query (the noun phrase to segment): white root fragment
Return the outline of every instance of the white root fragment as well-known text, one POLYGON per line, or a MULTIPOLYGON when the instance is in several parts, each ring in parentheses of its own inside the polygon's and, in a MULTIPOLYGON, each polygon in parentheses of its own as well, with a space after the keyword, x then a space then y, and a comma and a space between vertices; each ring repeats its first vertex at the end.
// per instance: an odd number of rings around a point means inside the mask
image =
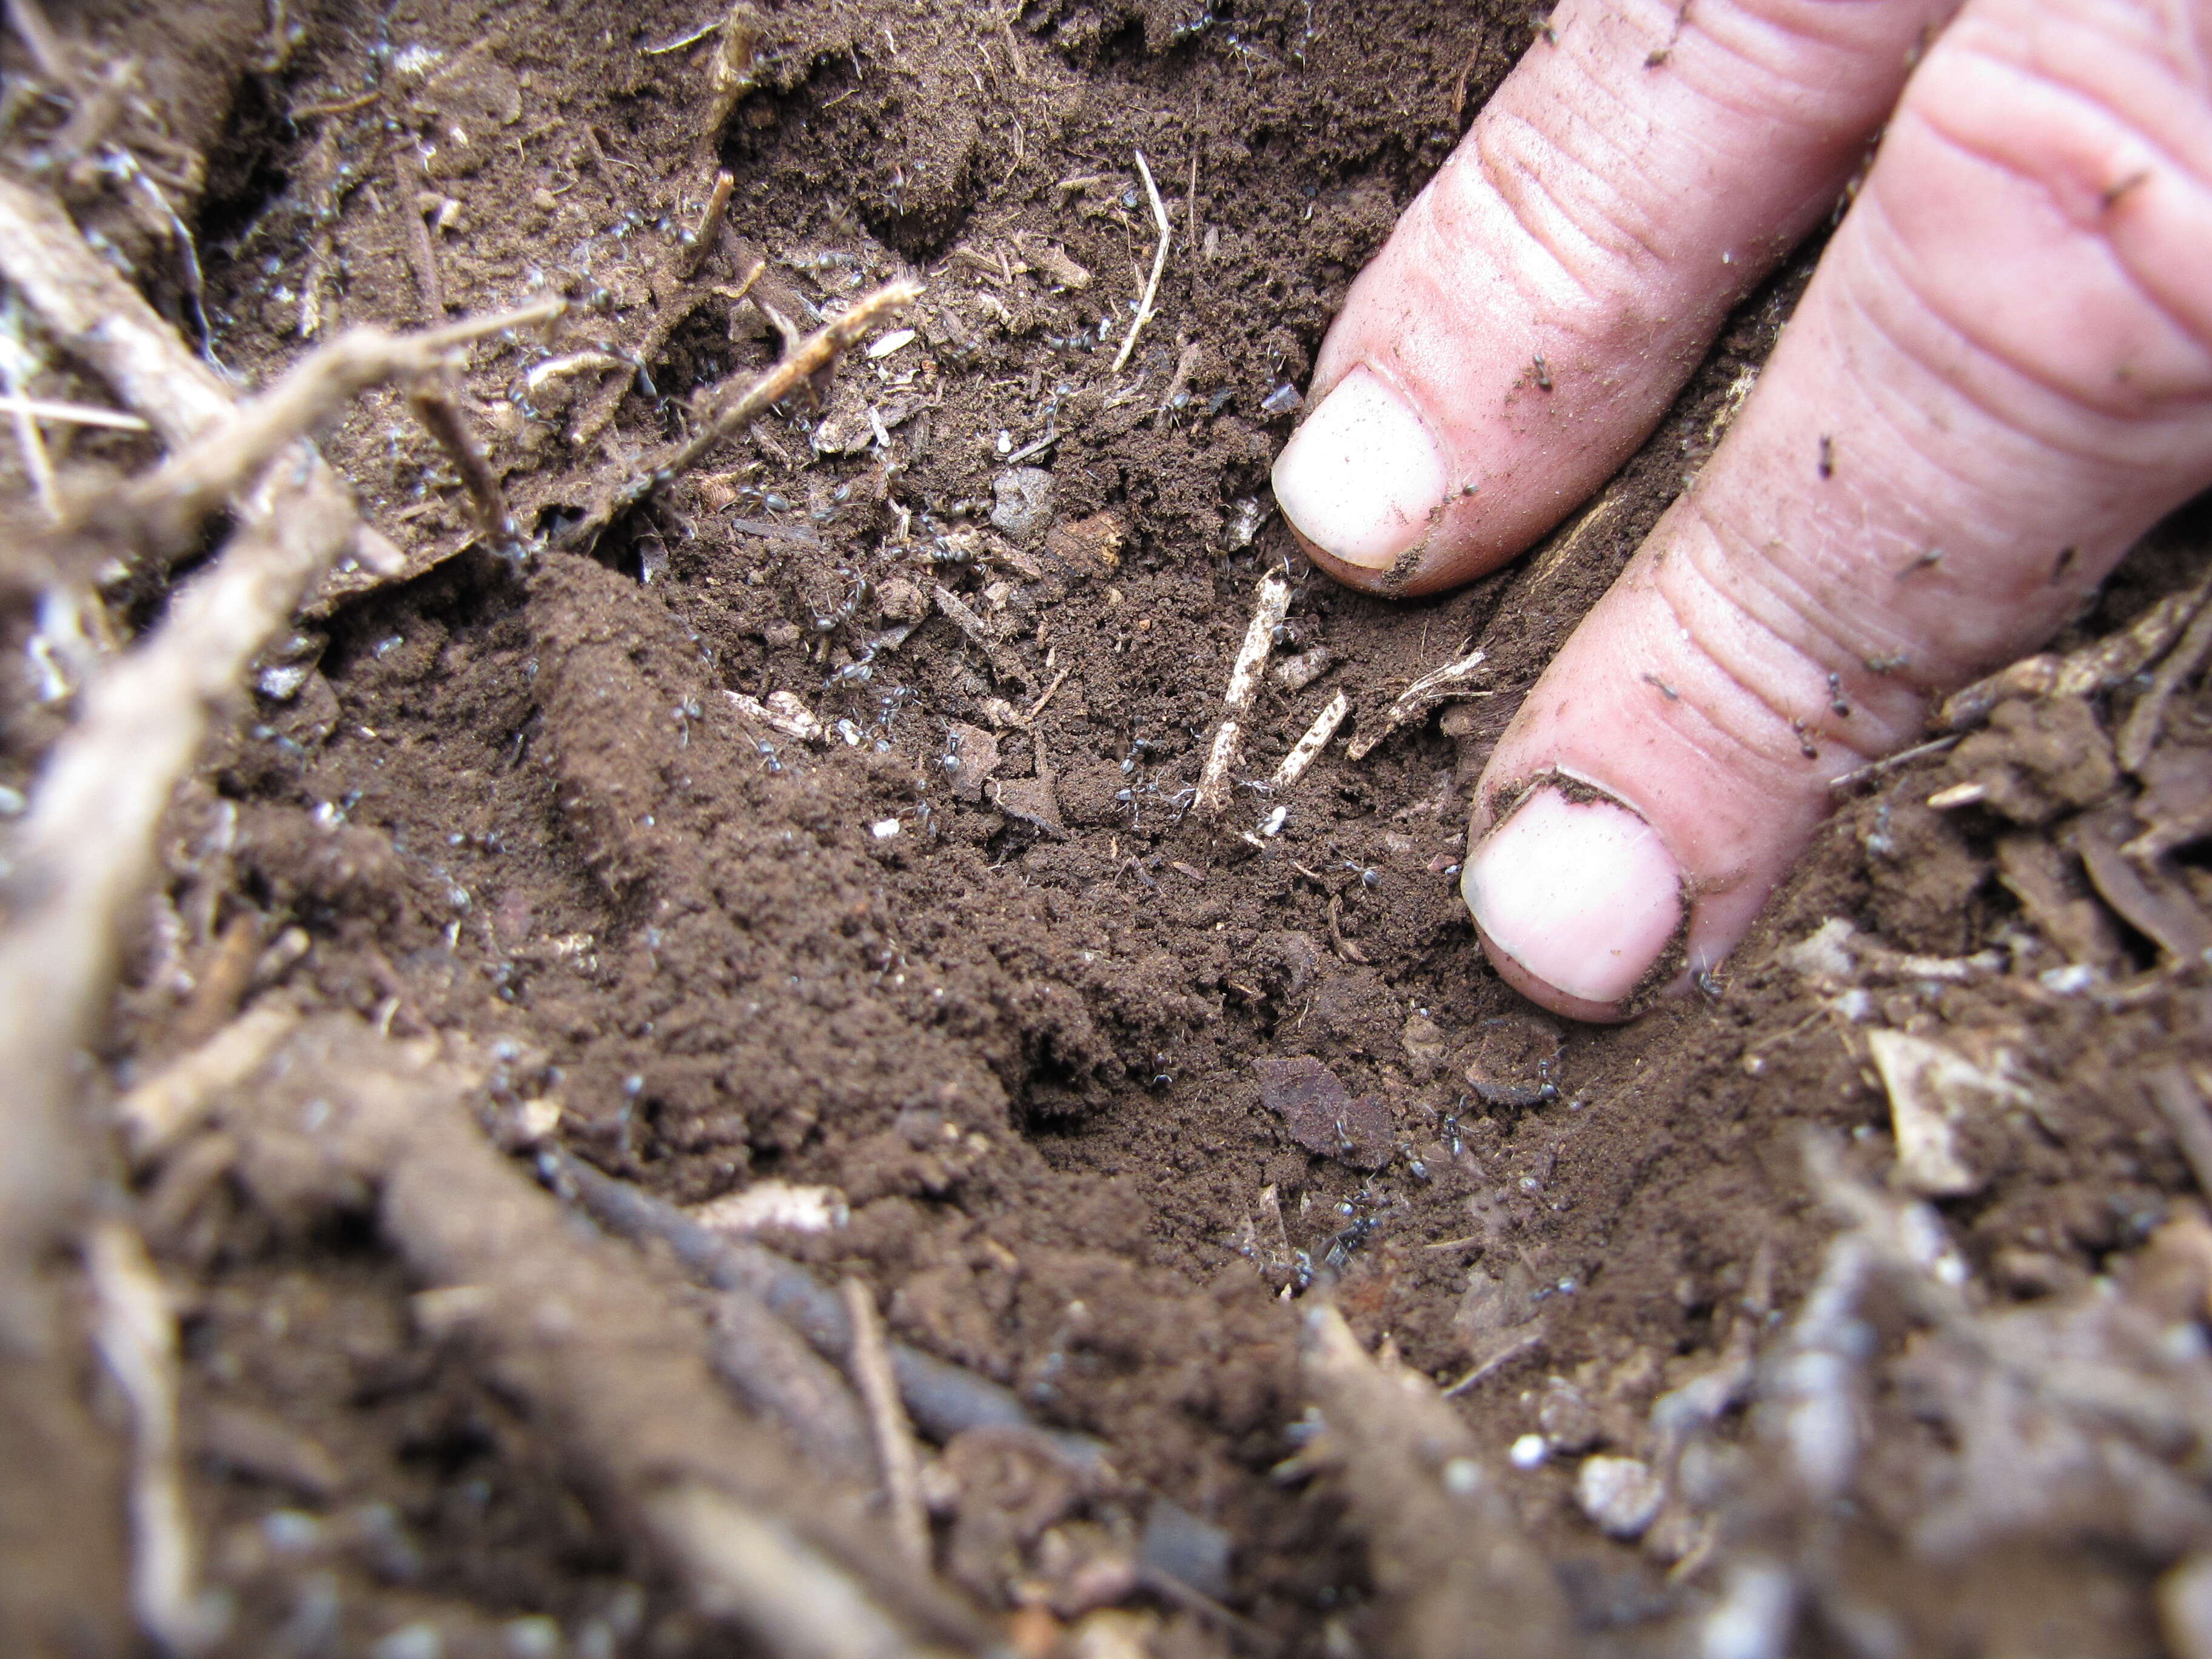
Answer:
POLYGON ((580 374, 602 373, 633 366, 624 359, 599 349, 584 349, 543 361, 532 368, 524 377, 525 389, 533 394, 552 381, 580 374))
POLYGON ((866 1407, 880 1463, 893 1535, 910 1564, 926 1575, 931 1565, 930 1532, 921 1486, 919 1458, 912 1429, 894 1373, 884 1329, 872 1292, 857 1279, 848 1277, 842 1288, 852 1334, 848 1361, 852 1379, 866 1407))
POLYGON ((270 1002, 253 1008, 131 1090, 118 1103, 116 1111, 135 1159, 142 1164, 155 1162, 206 1118, 219 1095, 248 1079, 296 1027, 301 1017, 294 1007, 270 1002))
POLYGON ((1224 700, 1224 718, 1213 743, 1197 787, 1194 805, 1206 815, 1217 815, 1225 804, 1230 785, 1229 774, 1241 750, 1243 721, 1254 702, 1261 673, 1273 645, 1274 632, 1287 614, 1291 586, 1282 576, 1271 574, 1260 582, 1253 617, 1232 666, 1224 700))
POLYGON ((1320 712, 1302 738, 1284 757, 1273 777, 1273 787, 1279 794, 1296 785, 1333 738, 1352 707, 1347 694, 1340 689, 1320 712))
POLYGON ((1147 161, 1141 150, 1133 155, 1144 184, 1159 234, 1152 270, 1136 313, 1112 366, 1112 373, 1118 375, 1128 362, 1141 331, 1152 317, 1158 285, 1164 270, 1171 241, 1170 223, 1147 161))
POLYGON ((96 1225, 87 1239, 87 1265, 98 1310, 94 1341, 127 1403, 131 1424, 129 1505, 131 1537, 131 1597, 134 1616, 149 1639, 167 1654, 188 1656, 206 1651, 222 1638, 228 1620, 222 1598, 198 1591, 197 1553, 184 1497, 177 1441, 178 1359, 175 1322, 166 1292, 136 1231, 110 1220, 96 1225))
POLYGON ((1927 798, 1927 805, 1934 811, 1950 811, 1978 804, 1986 798, 1987 787, 1982 781, 1968 781, 1936 791, 1927 798))
POLYGON ((1415 680, 1400 695, 1375 730, 1356 735, 1346 747, 1346 758, 1355 762, 1361 760, 1397 728, 1423 715, 1437 704, 1472 694, 1465 688, 1486 660, 1486 653, 1479 647, 1415 680))
POLYGON ((829 1186, 794 1184, 767 1178, 690 1209, 690 1218, 714 1231, 746 1237, 772 1228, 803 1233, 825 1233, 846 1225, 850 1210, 842 1192, 829 1186))
POLYGON ((750 695, 726 690, 724 695, 742 717, 799 740, 818 746, 827 741, 828 732, 817 717, 793 694, 785 690, 771 693, 765 703, 750 695))
POLYGON ((54 422, 139 432, 149 431, 149 422, 137 416, 94 406, 16 395, 0 397, 0 412, 54 422))

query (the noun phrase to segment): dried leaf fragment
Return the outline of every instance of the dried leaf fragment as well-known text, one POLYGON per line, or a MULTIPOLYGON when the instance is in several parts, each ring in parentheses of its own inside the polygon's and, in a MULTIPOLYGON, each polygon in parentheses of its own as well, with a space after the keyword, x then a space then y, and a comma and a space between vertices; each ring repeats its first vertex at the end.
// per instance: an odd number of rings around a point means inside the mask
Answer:
POLYGON ((1283 1117, 1294 1139, 1310 1151, 1340 1159, 1356 1168, 1377 1169, 1389 1162, 1395 1146, 1395 1121, 1386 1103, 1376 1096, 1353 1097, 1331 1069, 1310 1055, 1280 1059, 1261 1059, 1253 1063, 1265 1106, 1283 1117))

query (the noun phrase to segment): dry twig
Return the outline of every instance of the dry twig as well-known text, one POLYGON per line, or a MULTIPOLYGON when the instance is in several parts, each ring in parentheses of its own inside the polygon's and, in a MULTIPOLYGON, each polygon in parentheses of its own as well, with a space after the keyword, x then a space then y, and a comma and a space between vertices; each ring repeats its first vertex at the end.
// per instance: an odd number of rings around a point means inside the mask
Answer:
POLYGON ((111 534, 125 528, 137 532, 142 545, 160 557, 178 550, 210 514, 227 501, 276 455, 313 431, 338 407, 370 386, 393 380, 417 380, 435 371, 456 349, 489 336, 550 321, 565 310, 565 301, 549 298, 507 312, 401 337, 368 327, 351 330, 311 354, 276 386, 243 405, 97 509, 85 528, 111 534))
POLYGON ((677 276, 686 281, 695 278, 714 248, 734 185, 733 175, 726 169, 718 172, 699 221, 677 253, 672 265, 677 276))
POLYGON ((352 507, 333 476, 283 459, 246 502, 245 522, 213 568, 178 595, 160 629, 86 688, 79 725, 50 754, 16 843, 18 903, 0 940, 0 1073, 10 1080, 0 1110, 9 1155, 0 1168, 0 1270, 27 1260, 82 1193, 84 1170, 73 1124, 81 1050, 94 1038, 115 972, 121 931, 154 874, 154 828, 203 741, 211 709, 235 692, 245 666, 353 532, 352 507))
POLYGON ((1366 1533, 1370 1563, 1393 1638, 1388 1650, 1414 1659, 1460 1659, 1476 1652, 1494 1659, 1536 1658, 1574 1650, 1565 1601, 1542 1556, 1520 1531, 1505 1498, 1482 1466, 1472 1433, 1425 1377, 1408 1370, 1387 1370, 1366 1353, 1336 1310, 1324 1304, 1305 1314, 1300 1350, 1302 1374, 1325 1419, 1329 1461, 1337 1463, 1355 1516, 1366 1533))
MULTIPOLYGON (((743 1288, 755 1296, 827 1358, 842 1363, 850 1351, 849 1316, 839 1296, 817 1283, 808 1270, 760 1246, 714 1232, 666 1203, 556 1150, 540 1153, 541 1165, 599 1224, 626 1239, 664 1243, 697 1281, 720 1289, 743 1288)), ((891 1363, 906 1407, 924 1431, 940 1443, 971 1429, 1014 1429, 1038 1434, 1069 1467, 1088 1476, 1103 1473, 1104 1448, 1084 1435, 1037 1430, 1016 1397, 1003 1387, 924 1352, 895 1341, 888 1345, 891 1363)))
MULTIPOLYGON (((183 343, 146 301, 90 248, 67 216, 48 198, 13 181, 0 178, 0 274, 21 293, 56 343, 104 380, 173 450, 183 448, 234 416, 235 398, 228 385, 183 343)), ((399 572, 406 562, 397 549, 368 525, 356 523, 350 528, 354 580, 364 586, 399 572)), ((310 447, 301 454, 318 492, 345 496, 345 489, 310 447)))
POLYGON ((520 535, 501 481, 467 426, 449 392, 427 380, 409 393, 410 410, 451 459, 468 495, 478 530, 494 550, 506 556, 520 550, 520 535))
POLYGON ((192 353, 142 296, 92 251, 61 209, 45 196, 10 179, 0 179, 0 275, 21 291, 59 345, 103 378, 127 404, 148 418, 164 441, 177 447, 201 435, 232 415, 233 396, 213 370, 192 353))
MULTIPOLYGON (((620 355, 595 354, 607 361, 590 366, 622 371, 602 384, 570 428, 568 441, 579 451, 590 445, 613 421, 641 368, 659 359, 670 338, 710 295, 720 294, 734 307, 750 295, 766 271, 765 259, 757 259, 734 291, 696 279, 714 246, 732 177, 725 171, 718 176, 695 240, 681 241, 671 250, 653 283, 654 312, 634 348, 620 349, 620 355)), ((579 354, 574 361, 580 367, 587 354, 579 354)), ((772 318, 781 316, 757 301, 772 318)))
POLYGON ((2212 1111, 2209 1111, 2203 1097, 2186 1072, 2178 1065, 2163 1067, 2149 1075, 2145 1085, 2168 1124, 2202 1194, 2212 1197, 2212 1111))
POLYGON ((117 1103, 115 1110, 134 1160, 144 1164, 157 1161, 205 1121, 218 1096, 251 1077, 299 1024, 298 1011, 274 1000, 248 1011, 198 1046, 134 1086, 117 1103))
POLYGON ((1471 690, 1468 684, 1486 659, 1485 651, 1478 648, 1414 680, 1385 713, 1382 721, 1371 732, 1363 731, 1346 745, 1346 758, 1355 762, 1362 759, 1394 732, 1443 702, 1480 694, 1471 690))
POLYGON ((746 1286, 720 1286, 714 1309, 714 1340, 711 1358, 716 1372, 748 1407, 781 1424, 811 1465, 831 1477, 863 1486, 875 1478, 876 1468, 868 1425, 860 1406, 837 1370, 746 1286))
POLYGON ((1829 787, 1832 793, 1843 793, 1923 758, 1948 751, 1960 740, 1960 733, 1929 740, 1861 766, 1831 781, 1829 787))
POLYGON ((705 400, 703 421, 696 432, 659 453, 650 463, 613 487, 560 537, 557 545, 568 551, 587 553, 611 524, 654 490, 694 468, 706 454, 772 405, 801 391, 819 394, 839 356, 857 343, 872 327, 920 296, 920 284, 902 279, 880 287, 854 303, 851 308, 791 348, 776 365, 740 390, 726 382, 705 400))
POLYGON ((189 1514, 185 1507, 177 1436, 178 1361, 176 1325, 165 1291, 137 1232, 118 1222, 106 1221, 94 1228, 87 1242, 86 1259, 97 1310, 94 1340, 102 1360, 125 1397, 132 1422, 129 1504, 132 1550, 130 1598, 141 1631, 166 1654, 186 1656, 204 1652, 222 1638, 227 1621, 222 1602, 198 1590, 198 1567, 189 1514))
POLYGON ((931 1565, 930 1534, 920 1486, 919 1461, 910 1424, 900 1398, 881 1318, 872 1291, 857 1279, 848 1277, 842 1288, 852 1331, 848 1363, 854 1383, 867 1407, 893 1533, 909 1563, 927 1574, 931 1565))
POLYGON ((522 1402, 574 1461, 579 1478, 615 1507, 636 1517, 704 1610, 737 1624, 783 1659, 878 1659, 978 1651, 988 1644, 981 1621, 939 1586, 914 1574, 861 1515, 857 1496, 823 1486, 769 1434, 739 1416, 709 1376, 703 1338, 627 1255, 578 1234, 558 1203, 494 1150, 470 1117, 468 1079, 343 1016, 311 1022, 282 1050, 226 1119, 245 1148, 239 1171, 248 1194, 280 1209, 355 1210, 370 1195, 383 1236, 427 1286, 468 1292, 450 1301, 451 1330, 502 1393, 522 1402))

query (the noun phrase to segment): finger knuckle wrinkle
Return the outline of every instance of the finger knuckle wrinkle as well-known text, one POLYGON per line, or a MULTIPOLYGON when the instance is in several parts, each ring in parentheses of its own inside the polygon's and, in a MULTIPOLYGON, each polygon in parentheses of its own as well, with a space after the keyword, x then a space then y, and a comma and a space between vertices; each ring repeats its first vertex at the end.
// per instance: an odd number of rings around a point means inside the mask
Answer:
POLYGON ((1710 556, 1723 561, 1765 592, 1769 606, 1749 605, 1731 583, 1723 582, 1694 555, 1683 560, 1685 581, 1662 583, 1662 594, 1694 672, 1685 675, 1680 696, 1701 720, 1747 752, 1778 764, 1803 760, 1806 744, 1814 740, 1863 759, 1870 757, 1858 735, 1827 719, 1829 671, 1848 665, 1853 654, 1810 606, 1773 580, 1779 574, 1763 556, 1729 547, 1734 538, 1707 519, 1712 541, 1710 556), (1771 610, 1788 618, 1788 627, 1778 626, 1761 609, 1771 610))
POLYGON ((1663 262, 1648 231, 1635 223, 1634 206, 1618 190, 1598 180, 1547 138, 1523 122, 1501 122, 1478 137, 1477 158, 1480 185, 1494 192, 1513 223, 1533 246, 1541 249, 1562 276, 1595 307, 1607 310, 1639 283, 1639 270, 1649 270, 1663 262))

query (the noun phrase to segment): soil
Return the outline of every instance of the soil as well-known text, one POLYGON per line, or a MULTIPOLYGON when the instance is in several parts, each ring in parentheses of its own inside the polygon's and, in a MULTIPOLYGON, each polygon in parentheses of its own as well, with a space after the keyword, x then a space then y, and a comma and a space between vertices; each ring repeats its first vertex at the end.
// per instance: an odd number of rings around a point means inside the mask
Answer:
MULTIPOLYGON (((484 546, 447 461, 392 391, 366 395, 322 444, 410 574, 318 607, 267 660, 251 707, 181 793, 102 1061, 120 1088, 271 995, 496 1055, 502 1101, 553 1103, 552 1139, 598 1168, 688 1206, 774 1182, 834 1188, 847 1218, 779 1247, 876 1292, 894 1336, 1010 1387, 1042 1421, 1103 1441, 1125 1486, 1075 1522, 1122 1537, 1165 1499, 1229 1549, 1217 1594, 1243 1626, 1139 1593, 1151 1652, 1388 1653, 1361 1533, 1334 1478, 1297 1479, 1300 1309, 1330 1296, 1361 1339, 1446 1386, 1594 1645, 1669 1652, 1747 1560, 1813 1549, 1804 1514, 1745 1496, 1695 1540, 1609 1540, 1576 1500, 1581 1454, 1648 1455, 1654 1401, 1794 1317, 1838 1226, 1805 1173, 1808 1130, 1879 1187, 1897 1151, 1869 1030, 1936 1036, 2021 1079, 2034 1105, 1976 1122, 1973 1189, 1936 1200, 1978 1315, 2057 1308, 2141 1281, 2154 1235, 2196 1214, 2191 1168, 2143 1079, 2212 1054, 2212 997, 2184 944, 2212 889, 2185 844, 2147 908, 2083 874, 2082 844, 2185 816, 2207 775, 2212 694, 2185 684, 2136 782, 2078 761, 2118 732, 2148 680, 2041 702, 1852 792, 1724 974, 1617 1030, 1539 1019, 1483 965, 1456 888, 1473 782, 1522 691, 1713 445, 1810 270, 1811 249, 1747 303, 1598 510, 1512 568, 1437 600, 1380 603, 1315 576, 1271 512, 1265 483, 1321 337, 1351 278, 1534 34, 1520 7, 1034 0, 1012 10, 816 0, 768 9, 726 127, 704 135, 717 43, 708 4, 194 4, 58 14, 88 60, 141 65, 144 113, 184 156, 210 356, 258 385, 347 325, 410 327, 560 293, 578 303, 562 337, 481 346, 454 389, 542 551, 526 562, 484 546), (854 353, 818 406, 794 398, 615 522, 586 556, 560 544, 601 486, 694 422, 693 392, 772 364, 780 335, 899 275, 927 283, 903 345, 854 353), (1214 823, 1189 809, 1258 580, 1293 583, 1275 674, 1264 680, 1230 808, 1214 823), (1349 762, 1340 741, 1283 794, 1258 786, 1335 690, 1365 732, 1409 682, 1475 646, 1488 654, 1470 693, 1349 762), (693 283, 667 272, 720 167, 736 186, 693 283), (1157 240, 1139 154, 1174 228, 1153 314, 1115 373, 1157 240), (1836 917, 1888 952, 1816 959, 1792 948, 1836 917), (635 354, 630 368, 532 378, 557 352, 635 354), (820 724, 809 741, 749 712, 781 692, 820 724), (1996 950, 2001 968, 1910 971, 1897 953, 1961 962, 1996 950), (988 649, 941 612, 939 586, 982 619, 988 649), (1929 796, 1979 779, 1981 804, 1941 811, 1929 796), (1504 1461, 1530 1433, 1551 1436, 1540 1468, 1504 1461)), ((183 1315, 188 1503, 241 1653, 356 1652, 427 1626, 447 1651, 704 1653, 725 1641, 564 1465, 558 1436, 423 1326, 407 1273, 360 1226, 293 1225, 212 1151, 141 1180, 136 1211, 183 1315)), ((2212 1528, 2142 1522, 2142 1484, 1991 1511, 1942 1388, 1887 1371, 1862 1401, 1863 1480, 1795 1651, 2089 1655, 2160 1651, 2152 1586, 2212 1528)), ((2212 521, 2200 505, 2140 550, 2057 647, 2119 629, 2203 569, 2212 521)), ((173 251, 94 179, 76 197, 190 338, 200 325, 173 251)), ((22 791, 64 722, 14 653, 0 764, 22 791)), ((945 1572, 994 1609, 1041 1571, 1034 1539, 1008 1555, 949 1549, 945 1572)), ((143 441, 88 435, 61 458, 76 478, 142 459, 143 441)), ((1931 1364, 1932 1339, 1900 1312, 1875 1322, 1881 1355, 1931 1364)), ((63 119, 16 107, 8 152, 22 167, 63 119)), ((2200 1443, 2156 1453, 2201 1508, 2200 1443)), ((1754 1457, 1755 1413, 1736 1413, 1715 1443, 1754 1457)), ((117 595, 125 625, 157 617, 164 591, 117 595)))

